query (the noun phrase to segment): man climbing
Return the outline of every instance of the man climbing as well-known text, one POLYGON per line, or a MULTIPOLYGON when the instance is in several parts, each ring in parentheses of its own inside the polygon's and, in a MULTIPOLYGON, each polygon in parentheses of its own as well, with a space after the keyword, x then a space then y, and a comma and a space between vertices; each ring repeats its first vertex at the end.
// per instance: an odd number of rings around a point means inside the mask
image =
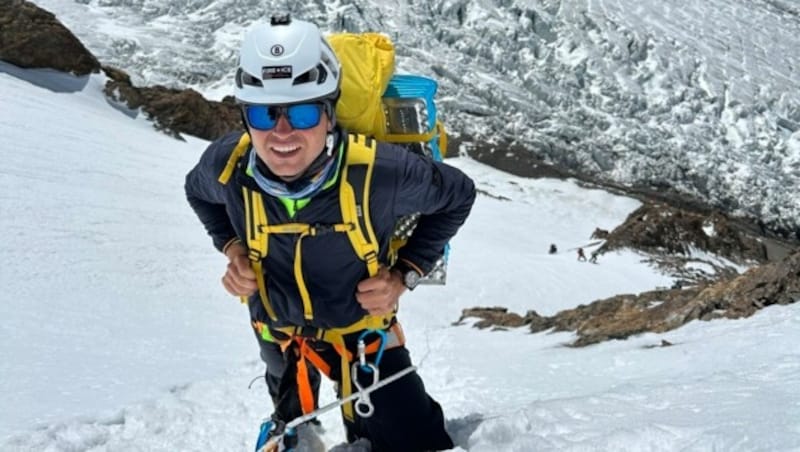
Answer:
MULTIPOLYGON (((212 143, 186 178, 186 198, 213 239, 213 245, 230 260, 221 282, 230 294, 246 297, 262 356, 267 365, 267 382, 275 404, 274 427, 315 409, 314 371, 308 368, 309 362, 336 381, 341 398, 372 382, 373 375, 350 364, 358 360, 358 338, 364 339, 367 362, 374 363, 383 379, 412 366, 396 316, 400 296, 431 269, 470 212, 476 194, 473 182, 458 170, 391 145, 348 133, 337 126, 335 107, 340 94, 341 66, 315 24, 275 17, 270 22, 256 24, 246 33, 240 52, 234 91, 248 133, 232 133, 212 143), (389 244, 397 219, 416 212, 422 213, 416 228, 391 265, 389 244)), ((440 450, 453 448, 439 404, 428 395, 420 377, 414 371, 370 394, 375 413, 367 417, 345 404, 342 411, 349 441, 368 438, 374 451, 406 451, 440 450)))
POLYGON ((585 256, 583 248, 578 248, 577 251, 577 260, 580 261, 586 261, 586 256, 585 256))

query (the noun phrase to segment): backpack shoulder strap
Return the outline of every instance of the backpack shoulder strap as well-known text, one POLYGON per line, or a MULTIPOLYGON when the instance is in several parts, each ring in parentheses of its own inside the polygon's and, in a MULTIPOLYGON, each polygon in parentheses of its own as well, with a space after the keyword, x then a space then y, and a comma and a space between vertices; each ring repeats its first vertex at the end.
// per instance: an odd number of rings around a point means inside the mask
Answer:
MULTIPOLYGON (((268 253, 268 235, 266 231, 268 221, 261 194, 243 186, 242 191, 244 201, 246 229, 246 240, 250 262, 256 277, 259 295, 262 303, 269 317, 273 320, 277 319, 268 297, 262 262, 268 253)), ((242 297, 242 302, 246 303, 247 297, 242 297)))
POLYGON ((238 162, 244 155, 248 149, 251 143, 249 134, 245 132, 242 135, 237 145, 231 153, 226 165, 218 178, 218 180, 221 184, 226 185, 230 179, 238 162))
POLYGON ((378 258, 378 243, 372 226, 369 209, 369 193, 377 146, 376 141, 363 135, 349 134, 346 161, 342 174, 342 180, 340 186, 340 204, 343 223, 355 225, 346 232, 355 252, 366 264, 370 276, 376 275, 379 269, 378 258))

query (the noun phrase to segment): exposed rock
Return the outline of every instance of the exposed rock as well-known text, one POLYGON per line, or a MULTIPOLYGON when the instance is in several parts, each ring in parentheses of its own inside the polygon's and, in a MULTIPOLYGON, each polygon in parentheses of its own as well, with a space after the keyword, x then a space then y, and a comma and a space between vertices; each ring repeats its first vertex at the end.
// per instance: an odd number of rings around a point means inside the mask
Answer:
POLYGON ((544 331, 553 327, 554 323, 551 318, 541 316, 537 313, 532 310, 526 314, 525 318, 528 322, 529 327, 531 332, 537 332, 544 331))
POLYGON ((462 314, 461 318, 455 324, 460 324, 466 318, 471 317, 475 317, 483 319, 475 324, 475 327, 483 329, 491 326, 498 327, 519 327, 529 323, 522 317, 514 313, 508 313, 507 308, 499 307, 488 307, 484 308, 465 309, 462 314))
POLYGON ((59 22, 52 13, 48 12, 25 0, 3 0, 3 5, 0 9, 0 59, 23 68, 50 68, 80 76, 100 71, 100 64, 97 60, 70 31, 59 22))
MULTIPOLYGON (((607 234, 604 244, 594 252, 601 254, 611 250, 626 248, 637 250, 649 256, 648 260, 677 280, 675 288, 690 285, 711 283, 720 278, 726 279, 735 276, 739 271, 734 264, 753 265, 768 261, 766 244, 759 235, 737 225, 721 212, 702 213, 648 201, 628 216, 624 223, 607 234)), ((592 237, 602 232, 596 230, 592 237)))
POLYGON ((760 309, 775 304, 790 304, 800 300, 800 252, 795 252, 780 262, 766 264, 753 268, 741 275, 732 279, 686 289, 655 290, 636 295, 619 295, 558 313, 551 317, 541 317, 531 310, 524 318, 509 312, 504 308, 475 308, 464 310, 460 322, 469 317, 478 317, 483 319, 475 325, 484 328, 495 325, 512 326, 516 324, 529 325, 532 333, 548 329, 555 331, 575 331, 578 337, 572 346, 584 346, 611 339, 624 339, 632 335, 647 332, 661 333, 677 328, 693 320, 709 320, 719 318, 735 318, 748 317, 760 309))
MULTIPOLYGON (((49 68, 81 76, 100 71, 101 65, 79 40, 50 13, 25 0, 4 0, 0 13, 0 59, 22 68, 49 68)), ((162 130, 176 137, 183 133, 210 140, 217 138, 228 132, 242 129, 239 111, 231 97, 220 102, 208 101, 200 94, 190 89, 184 90, 169 89, 162 86, 139 88, 133 86, 129 76, 122 70, 110 67, 101 67, 110 79, 104 91, 112 100, 123 103, 133 110, 140 109, 155 123, 157 129, 162 130)))
POLYGON ((125 85, 131 86, 132 84, 130 76, 124 71, 120 69, 111 66, 103 65, 102 69, 107 76, 113 80, 122 84, 125 85))
POLYGON ((625 222, 609 233, 603 247, 604 251, 623 248, 631 248, 651 253, 660 253, 690 255, 693 248, 725 257, 735 262, 766 262, 766 251, 764 245, 756 238, 730 226, 728 218, 724 214, 717 212, 702 214, 673 207, 664 204, 647 202, 629 215, 625 222))
POLYGON ((754 268, 729 282, 723 282, 712 285, 704 289, 698 296, 698 302, 704 306, 711 307, 724 310, 723 317, 732 318, 748 317, 761 308, 775 304, 784 305, 800 301, 800 252, 795 252, 782 261, 754 268))
POLYGON ((596 228, 591 235, 590 239, 599 239, 603 240, 607 239, 609 235, 609 231, 600 228, 596 228))
POLYGON ((139 88, 132 85, 129 77, 125 72, 115 68, 103 67, 105 73, 112 79, 106 85, 105 94, 115 101, 125 103, 130 109, 140 109, 146 113, 149 119, 154 121, 157 129, 162 130, 176 137, 184 133, 208 140, 213 140, 229 132, 243 129, 240 113, 232 97, 227 97, 220 102, 206 100, 202 95, 191 89, 179 90, 159 86, 139 88))

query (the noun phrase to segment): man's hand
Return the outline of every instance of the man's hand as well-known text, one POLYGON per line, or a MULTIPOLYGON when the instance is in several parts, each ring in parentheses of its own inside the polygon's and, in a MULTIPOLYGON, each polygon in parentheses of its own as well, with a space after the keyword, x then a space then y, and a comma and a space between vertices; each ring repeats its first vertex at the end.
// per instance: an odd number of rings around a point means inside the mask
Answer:
POLYGON ((391 313, 396 309, 400 296, 406 289, 402 281, 402 276, 397 271, 390 271, 386 266, 381 266, 377 275, 364 280, 358 283, 356 297, 361 306, 372 315, 383 315, 391 313))
POLYGON ((250 261, 247 254, 247 249, 240 243, 236 242, 227 247, 225 253, 229 260, 226 272, 222 279, 222 284, 229 293, 235 296, 248 296, 256 292, 258 289, 255 272, 251 268, 250 261))

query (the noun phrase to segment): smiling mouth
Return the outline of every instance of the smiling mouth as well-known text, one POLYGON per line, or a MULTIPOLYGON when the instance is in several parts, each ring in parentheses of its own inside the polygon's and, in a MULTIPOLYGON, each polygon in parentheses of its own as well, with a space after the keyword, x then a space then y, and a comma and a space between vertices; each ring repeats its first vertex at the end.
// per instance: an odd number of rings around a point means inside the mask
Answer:
POLYGON ((284 146, 274 147, 274 146, 270 148, 274 152, 281 154, 290 154, 294 152, 299 150, 301 148, 298 146, 284 146))

